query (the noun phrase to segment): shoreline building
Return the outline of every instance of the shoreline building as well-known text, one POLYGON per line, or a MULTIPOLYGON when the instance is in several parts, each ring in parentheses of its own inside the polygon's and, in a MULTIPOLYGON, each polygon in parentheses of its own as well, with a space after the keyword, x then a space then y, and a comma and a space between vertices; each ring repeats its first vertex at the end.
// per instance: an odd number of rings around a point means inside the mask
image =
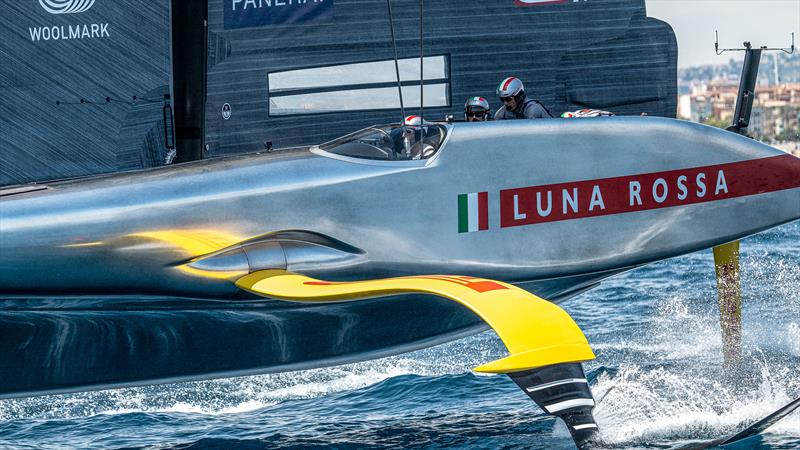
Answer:
MULTIPOLYGON (((800 154, 800 83, 787 83, 779 85, 759 85, 756 89, 756 97, 754 101, 749 129, 754 138, 767 142, 790 153, 800 154)), ((692 86, 691 93, 682 95, 679 99, 679 117, 688 120, 720 126, 730 125, 735 108, 735 103, 738 90, 738 83, 725 79, 692 86)))

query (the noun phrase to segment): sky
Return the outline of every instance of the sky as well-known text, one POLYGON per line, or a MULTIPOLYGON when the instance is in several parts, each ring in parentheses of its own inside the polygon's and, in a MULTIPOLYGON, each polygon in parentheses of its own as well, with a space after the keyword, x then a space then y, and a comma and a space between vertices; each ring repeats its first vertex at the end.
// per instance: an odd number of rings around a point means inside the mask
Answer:
MULTIPOLYGON (((742 58, 744 54, 728 53, 718 56, 714 53, 714 31, 719 30, 720 48, 741 48, 744 41, 750 41, 754 46, 787 47, 791 46, 791 32, 795 32, 795 46, 800 45, 800 0, 646 0, 647 15, 667 22, 672 26, 677 38, 679 51, 678 64, 679 68, 701 65, 726 63, 730 58, 742 58)), ((795 52, 800 52, 800 47, 795 52)))

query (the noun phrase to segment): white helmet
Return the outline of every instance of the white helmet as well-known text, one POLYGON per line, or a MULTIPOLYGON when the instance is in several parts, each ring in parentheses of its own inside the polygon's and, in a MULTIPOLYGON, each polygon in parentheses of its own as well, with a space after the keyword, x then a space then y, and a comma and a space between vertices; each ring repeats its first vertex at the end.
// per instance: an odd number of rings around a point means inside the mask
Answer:
POLYGON ((426 121, 422 121, 424 120, 420 117, 416 115, 410 115, 406 117, 405 116, 404 123, 405 125, 410 126, 417 126, 426 125, 429 123, 426 121))
POLYGON ((465 112, 465 119, 469 121, 469 116, 475 116, 484 121, 488 118, 490 111, 490 107, 488 101, 482 97, 477 96, 469 98, 465 104, 464 110, 465 112))
POLYGON ((561 115, 562 118, 572 118, 589 117, 610 116, 614 116, 615 114, 611 112, 602 110, 585 108, 574 112, 570 111, 566 112, 561 115))
POLYGON ((508 77, 499 84, 496 91, 498 97, 503 98, 514 97, 517 102, 521 103, 525 96, 524 85, 517 77, 508 77))

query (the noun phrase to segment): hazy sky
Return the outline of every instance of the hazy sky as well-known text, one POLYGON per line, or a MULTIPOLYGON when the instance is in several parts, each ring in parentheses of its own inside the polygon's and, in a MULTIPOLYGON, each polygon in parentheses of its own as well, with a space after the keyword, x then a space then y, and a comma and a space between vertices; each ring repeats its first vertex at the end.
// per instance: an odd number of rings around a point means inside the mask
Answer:
POLYGON ((800 46, 800 0, 646 0, 648 16, 667 21, 673 28, 677 37, 679 51, 678 66, 683 67, 707 64, 721 64, 732 58, 742 58, 744 55, 728 52, 718 57, 714 52, 714 30, 719 30, 720 48, 739 48, 746 39, 756 46, 767 45, 771 47, 789 47, 791 42, 791 32, 795 32, 795 44, 800 46))

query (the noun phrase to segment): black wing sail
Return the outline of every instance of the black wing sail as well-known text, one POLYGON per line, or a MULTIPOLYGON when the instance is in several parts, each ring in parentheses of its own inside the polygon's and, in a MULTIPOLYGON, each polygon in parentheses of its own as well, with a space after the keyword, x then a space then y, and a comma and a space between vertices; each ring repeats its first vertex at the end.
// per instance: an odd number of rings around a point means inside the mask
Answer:
MULTIPOLYGON (((393 63, 394 59, 385 2, 378 0, 297 2, 267 10, 268 2, 155 0, 142 7, 140 1, 96 2, 67 14, 50 13, 41 2, 8 2, 0 15, 0 42, 9 64, 0 65, 3 129, 0 135, 0 186, 152 167, 165 164, 274 148, 318 144, 375 123, 395 123, 400 113, 393 63)), ((425 46, 424 77, 425 119, 461 116, 464 98, 484 96, 496 110, 495 87, 501 79, 512 74, 524 81, 528 94, 557 116, 570 108, 589 107, 625 114, 647 114, 675 117, 677 48, 673 30, 663 22, 646 17, 645 0, 593 0, 578 2, 525 3, 513 0, 443 0, 426 4, 424 19, 425 46)), ((419 11, 415 8, 398 8, 394 17, 404 96, 408 107, 419 108, 419 11)))

